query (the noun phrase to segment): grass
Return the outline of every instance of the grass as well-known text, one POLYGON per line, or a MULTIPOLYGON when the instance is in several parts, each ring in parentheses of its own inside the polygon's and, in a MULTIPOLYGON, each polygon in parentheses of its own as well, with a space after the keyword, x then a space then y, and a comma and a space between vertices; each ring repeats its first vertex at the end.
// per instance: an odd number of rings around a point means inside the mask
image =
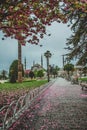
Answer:
POLYGON ((39 81, 35 80, 31 80, 29 81, 25 81, 21 83, 8 83, 10 82, 6 83, 0 84, 0 91, 14 91, 22 89, 32 89, 40 86, 48 82, 46 81, 48 80, 37 80, 39 81))
POLYGON ((83 77, 81 78, 78 79, 82 81, 87 81, 87 77, 83 77))

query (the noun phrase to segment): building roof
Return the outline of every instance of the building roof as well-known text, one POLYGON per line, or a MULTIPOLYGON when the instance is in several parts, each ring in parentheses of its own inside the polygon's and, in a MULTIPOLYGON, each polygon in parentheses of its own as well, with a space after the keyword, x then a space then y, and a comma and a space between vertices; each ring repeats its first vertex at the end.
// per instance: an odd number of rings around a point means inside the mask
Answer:
POLYGON ((26 72, 24 73, 29 74, 31 70, 28 69, 24 71, 26 72))
POLYGON ((43 67, 39 64, 34 64, 31 68, 32 71, 39 70, 43 69, 43 67))
POLYGON ((82 69, 84 67, 80 65, 76 65, 78 66, 74 66, 74 68, 78 69, 82 69))

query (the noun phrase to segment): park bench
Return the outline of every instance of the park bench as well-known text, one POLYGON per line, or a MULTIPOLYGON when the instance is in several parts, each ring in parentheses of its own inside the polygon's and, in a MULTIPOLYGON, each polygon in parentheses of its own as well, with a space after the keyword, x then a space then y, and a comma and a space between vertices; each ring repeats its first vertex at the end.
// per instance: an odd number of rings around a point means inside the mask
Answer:
POLYGON ((80 85, 82 88, 83 91, 85 87, 86 89, 87 87, 87 82, 83 82, 83 80, 80 84, 80 85))
POLYGON ((72 76, 71 79, 71 84, 78 84, 78 77, 76 76, 72 76))

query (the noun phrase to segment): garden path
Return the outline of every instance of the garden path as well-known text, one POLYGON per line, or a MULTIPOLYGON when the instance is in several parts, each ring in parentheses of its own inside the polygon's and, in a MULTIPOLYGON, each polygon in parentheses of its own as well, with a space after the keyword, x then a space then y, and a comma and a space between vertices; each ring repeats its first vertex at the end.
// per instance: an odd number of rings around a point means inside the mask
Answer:
POLYGON ((78 85, 73 85, 69 82, 64 79, 60 78, 57 78, 52 86, 48 87, 36 100, 32 106, 25 112, 24 112, 19 120, 15 123, 13 125, 9 130, 86 130, 87 128, 87 91, 82 91, 80 86, 78 85))

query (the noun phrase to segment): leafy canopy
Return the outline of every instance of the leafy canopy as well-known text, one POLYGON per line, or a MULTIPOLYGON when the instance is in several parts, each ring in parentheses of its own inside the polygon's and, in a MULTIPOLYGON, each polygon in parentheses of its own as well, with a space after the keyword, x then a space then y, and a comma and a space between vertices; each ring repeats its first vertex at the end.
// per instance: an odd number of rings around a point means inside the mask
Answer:
MULTIPOLYGON (((79 13, 79 9, 82 12, 87 13, 87 0, 72 0, 74 1, 68 0, 11 0, 13 1, 7 0, 1 0, 0 3, 0 30, 4 31, 3 32, 5 37, 9 37, 17 39, 21 44, 25 44, 27 42, 34 44, 38 44, 41 37, 42 39, 45 33, 46 35, 46 25, 52 25, 50 24, 54 21, 61 22, 61 21, 65 23, 70 19, 73 19, 76 17, 77 13, 79 13), (73 15, 73 17, 71 18, 71 15, 73 15)), ((83 18, 83 13, 81 15, 83 18)))
MULTIPOLYGON (((73 33, 70 38, 67 39, 67 44, 66 42, 67 48, 69 51, 69 59, 71 60, 75 58, 77 59, 77 64, 81 64, 79 65, 83 64, 82 65, 86 63, 85 60, 86 62, 87 50, 87 0, 75 0, 71 2, 70 3, 69 5, 67 4, 65 9, 64 12, 67 16, 70 21, 72 32, 73 30, 73 33), (73 11, 70 11, 71 10, 73 11)), ((69 3, 69 0, 68 1, 69 3)))
POLYGON ((74 70, 74 65, 69 63, 64 66, 64 70, 69 71, 67 72, 72 71, 74 70))

